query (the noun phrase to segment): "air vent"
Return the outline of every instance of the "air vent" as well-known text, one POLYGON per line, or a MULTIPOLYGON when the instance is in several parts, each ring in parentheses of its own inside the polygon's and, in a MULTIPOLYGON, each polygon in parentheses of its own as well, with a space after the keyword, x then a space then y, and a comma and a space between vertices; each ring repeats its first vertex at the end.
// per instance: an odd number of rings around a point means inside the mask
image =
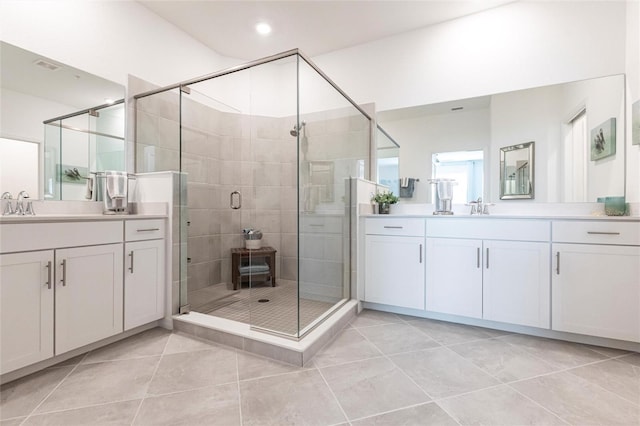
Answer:
POLYGON ((49 62, 43 59, 39 59, 34 62, 34 65, 44 68, 50 71, 55 71, 59 69, 61 67, 51 62, 49 62))

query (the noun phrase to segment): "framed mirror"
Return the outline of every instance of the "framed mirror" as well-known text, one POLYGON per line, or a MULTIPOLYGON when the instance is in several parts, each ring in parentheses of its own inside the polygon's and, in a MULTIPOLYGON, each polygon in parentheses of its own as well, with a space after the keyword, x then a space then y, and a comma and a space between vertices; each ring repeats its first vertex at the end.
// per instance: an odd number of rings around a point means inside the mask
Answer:
POLYGON ((500 149, 500 200, 519 199, 534 199, 534 182, 535 158, 534 141, 505 147, 500 149))

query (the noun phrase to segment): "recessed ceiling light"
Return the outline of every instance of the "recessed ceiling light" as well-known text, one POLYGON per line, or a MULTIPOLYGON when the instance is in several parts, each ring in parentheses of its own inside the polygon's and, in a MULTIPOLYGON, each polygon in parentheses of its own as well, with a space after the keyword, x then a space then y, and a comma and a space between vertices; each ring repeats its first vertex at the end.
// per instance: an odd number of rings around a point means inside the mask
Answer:
POLYGON ((255 28, 257 32, 261 35, 268 35, 272 30, 271 26, 269 24, 262 22, 260 23, 258 23, 255 28))

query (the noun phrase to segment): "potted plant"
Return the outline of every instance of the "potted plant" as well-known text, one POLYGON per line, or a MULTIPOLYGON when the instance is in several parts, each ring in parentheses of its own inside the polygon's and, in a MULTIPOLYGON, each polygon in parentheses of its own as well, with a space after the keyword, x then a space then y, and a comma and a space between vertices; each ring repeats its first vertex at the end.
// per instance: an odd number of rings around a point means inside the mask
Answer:
POLYGON ((395 204, 399 201, 399 197, 395 196, 392 191, 383 191, 385 192, 380 192, 373 195, 371 200, 378 205, 378 214, 389 214, 390 206, 391 204, 395 204))

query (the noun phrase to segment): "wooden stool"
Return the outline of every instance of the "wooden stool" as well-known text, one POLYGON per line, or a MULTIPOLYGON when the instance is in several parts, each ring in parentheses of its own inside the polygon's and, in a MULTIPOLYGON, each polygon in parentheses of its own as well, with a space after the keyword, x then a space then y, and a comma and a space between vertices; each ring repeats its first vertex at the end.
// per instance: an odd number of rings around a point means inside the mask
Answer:
POLYGON ((262 247, 264 248, 257 249, 235 248, 231 249, 232 261, 232 279, 233 289, 236 290, 241 287, 241 282, 243 277, 263 277, 271 280, 272 287, 276 287, 276 250, 271 247, 262 247), (264 259, 269 267, 269 271, 263 273, 245 274, 241 275, 239 269, 243 259, 250 259, 252 264, 255 258, 264 259))

